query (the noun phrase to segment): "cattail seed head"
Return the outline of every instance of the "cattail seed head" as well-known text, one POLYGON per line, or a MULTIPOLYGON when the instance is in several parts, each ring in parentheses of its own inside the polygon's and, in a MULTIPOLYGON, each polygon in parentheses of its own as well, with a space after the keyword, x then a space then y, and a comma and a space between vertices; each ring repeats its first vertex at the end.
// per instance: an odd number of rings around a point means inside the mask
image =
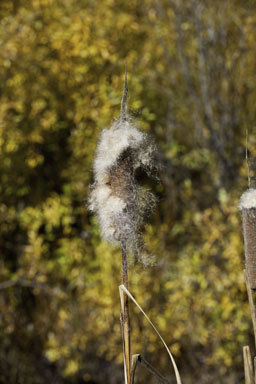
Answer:
POLYGON ((153 145, 146 134, 140 131, 134 124, 130 117, 126 115, 126 118, 121 118, 115 122, 109 130, 104 129, 101 134, 97 148, 94 163, 94 176, 95 180, 89 201, 89 208, 97 215, 100 225, 101 233, 105 240, 113 243, 118 242, 126 242, 128 247, 137 248, 139 243, 141 242, 139 232, 145 213, 153 207, 155 201, 152 194, 140 186, 136 183, 135 173, 138 168, 142 168, 149 174, 154 167, 154 157, 155 149, 153 145))
POLYGON ((251 289, 256 290, 256 189, 250 188, 241 196, 240 203, 239 207, 242 213, 243 226, 243 230, 245 249, 245 257, 246 269, 249 277, 249 281, 251 289))

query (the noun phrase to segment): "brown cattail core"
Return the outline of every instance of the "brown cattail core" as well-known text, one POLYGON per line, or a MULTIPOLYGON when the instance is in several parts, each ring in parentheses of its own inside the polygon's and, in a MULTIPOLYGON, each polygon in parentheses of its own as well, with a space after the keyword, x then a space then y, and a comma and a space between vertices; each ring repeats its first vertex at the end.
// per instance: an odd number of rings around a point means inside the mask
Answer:
POLYGON ((111 190, 111 194, 121 199, 125 204, 123 212, 116 217, 115 230, 114 236, 117 241, 127 242, 130 237, 135 230, 136 225, 135 216, 135 201, 136 191, 133 168, 132 153, 130 148, 128 148, 120 155, 117 162, 109 171, 108 179, 106 184, 111 190))
POLYGON ((256 291, 256 207, 246 208, 242 207, 243 229, 245 249, 245 260, 246 268, 249 278, 250 288, 256 291))
POLYGON ((120 156, 118 160, 116 165, 110 169, 109 174, 109 178, 107 184, 111 188, 112 194, 123 199, 125 201, 130 202, 134 187, 133 167, 131 155, 129 149, 126 149, 120 156))

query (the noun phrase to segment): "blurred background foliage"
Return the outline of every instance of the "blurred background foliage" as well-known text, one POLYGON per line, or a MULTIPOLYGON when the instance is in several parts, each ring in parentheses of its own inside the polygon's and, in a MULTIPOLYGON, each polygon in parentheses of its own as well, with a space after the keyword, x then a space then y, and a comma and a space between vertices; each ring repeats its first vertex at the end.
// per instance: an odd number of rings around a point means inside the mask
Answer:
MULTIPOLYGON (((255 129, 256 6, 254 1, 228 0, 131 0, 126 2, 119 0, 5 0, 0 3, 0 263, 0 383, 25 384, 118 383, 123 382, 122 351, 119 318, 120 251, 101 241, 96 220, 89 214, 85 203, 92 180, 93 155, 101 129, 108 126, 119 115, 125 60, 128 66, 129 86, 129 109, 141 128, 153 136, 158 146, 162 165, 161 184, 151 183, 159 198, 159 204, 144 231, 148 249, 155 255, 155 266, 146 268, 130 261, 130 289, 157 326, 176 357, 184 383, 243 383, 242 345, 252 342, 252 328, 243 278, 243 251, 240 217, 237 207, 240 194, 247 186, 247 171, 244 157, 245 133, 249 129, 249 153, 254 156, 256 140, 255 129)), ((135 308, 131 306, 132 316, 132 351, 143 355, 166 376, 174 378, 168 357, 155 335, 135 308)), ((140 367, 137 382, 154 382, 140 367)))

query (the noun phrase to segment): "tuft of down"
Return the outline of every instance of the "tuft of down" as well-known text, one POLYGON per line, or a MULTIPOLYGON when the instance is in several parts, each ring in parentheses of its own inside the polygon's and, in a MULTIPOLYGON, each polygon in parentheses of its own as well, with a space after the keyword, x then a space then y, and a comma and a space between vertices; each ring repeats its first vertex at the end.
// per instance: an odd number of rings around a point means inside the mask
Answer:
POLYGON ((127 115, 126 119, 120 119, 115 122, 110 129, 104 129, 101 134, 97 148, 94 163, 94 177, 95 181, 93 185, 89 201, 89 209, 96 214, 98 218, 102 235, 105 240, 112 243, 118 242, 125 243, 131 248, 136 249, 140 247, 141 241, 139 231, 146 213, 151 210, 155 203, 155 199, 151 193, 140 186, 136 183, 135 173, 138 168, 144 169, 149 174, 154 168, 154 158, 155 148, 149 139, 148 135, 142 132, 136 127, 131 119, 127 115))
POLYGON ((245 191, 241 197, 239 206, 240 210, 245 209, 247 209, 256 208, 256 189, 250 188, 246 192, 245 191))

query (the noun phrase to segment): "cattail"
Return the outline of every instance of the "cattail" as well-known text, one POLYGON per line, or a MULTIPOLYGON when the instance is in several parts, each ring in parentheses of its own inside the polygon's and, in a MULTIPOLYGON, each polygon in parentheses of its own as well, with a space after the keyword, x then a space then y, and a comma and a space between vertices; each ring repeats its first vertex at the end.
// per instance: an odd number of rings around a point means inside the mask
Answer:
POLYGON ((150 174, 155 167, 154 162, 155 147, 151 142, 147 134, 140 131, 136 126, 133 120, 129 117, 125 111, 126 96, 127 90, 125 89, 122 104, 121 117, 108 129, 104 129, 101 134, 97 148, 94 163, 94 176, 95 180, 92 190, 89 202, 89 208, 97 215, 100 226, 102 236, 107 241, 113 243, 121 242, 126 244, 128 248, 137 249, 141 245, 140 230, 145 214, 154 206, 155 200, 152 194, 144 188, 139 185, 135 177, 137 169, 143 169, 150 174))
POLYGON ((246 269, 249 280, 250 288, 256 291, 256 189, 250 188, 241 196, 240 203, 239 207, 242 213, 243 227, 244 240, 245 248, 245 259, 246 269))
MULTIPOLYGON (((152 194, 144 188, 140 186, 136 180, 136 171, 143 168, 147 173, 151 173, 154 168, 154 157, 155 149, 147 135, 139 130, 131 118, 126 114, 126 104, 128 88, 127 85, 127 76, 125 71, 125 82, 123 96, 121 106, 121 115, 108 130, 104 129, 101 134, 97 148, 94 163, 94 176, 95 180, 89 201, 89 208, 97 215, 102 235, 105 240, 112 243, 120 243, 122 248, 122 283, 128 290, 128 279, 127 248, 130 248, 138 258, 140 249, 144 246, 141 239, 140 232, 145 213, 149 211, 154 205, 155 200, 152 194)), ((131 360, 129 314, 128 296, 122 293, 121 300, 122 305, 121 318, 122 333, 123 339, 125 380, 126 384, 131 384, 131 360)))

